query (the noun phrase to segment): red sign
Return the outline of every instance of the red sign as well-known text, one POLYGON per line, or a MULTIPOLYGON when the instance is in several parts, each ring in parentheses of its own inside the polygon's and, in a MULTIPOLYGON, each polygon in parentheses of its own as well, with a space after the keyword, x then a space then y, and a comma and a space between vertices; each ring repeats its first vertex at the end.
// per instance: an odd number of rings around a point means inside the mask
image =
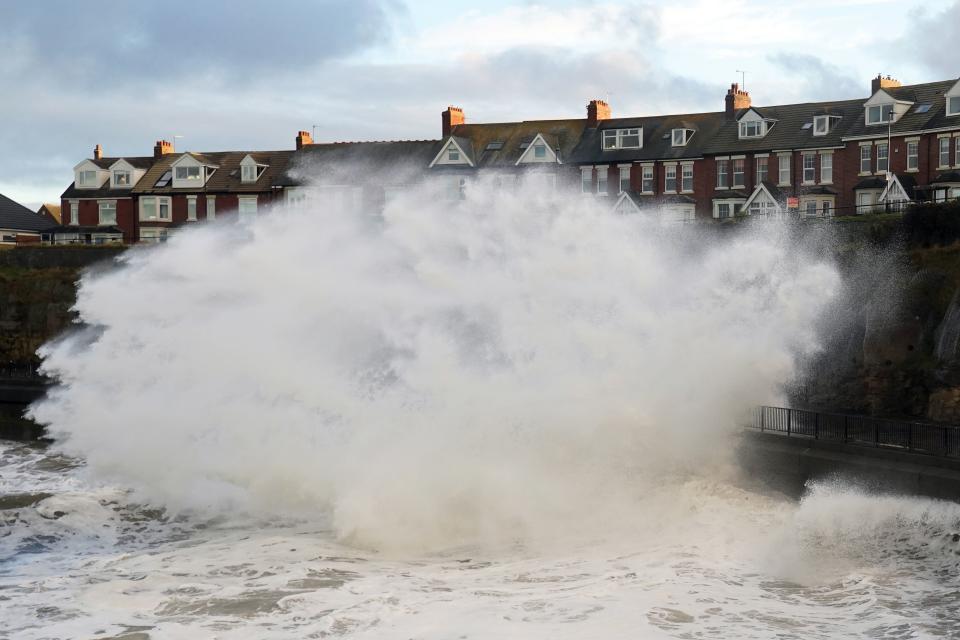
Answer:
POLYGON ((788 208, 794 209, 799 208, 799 197, 787 197, 787 204, 788 208))

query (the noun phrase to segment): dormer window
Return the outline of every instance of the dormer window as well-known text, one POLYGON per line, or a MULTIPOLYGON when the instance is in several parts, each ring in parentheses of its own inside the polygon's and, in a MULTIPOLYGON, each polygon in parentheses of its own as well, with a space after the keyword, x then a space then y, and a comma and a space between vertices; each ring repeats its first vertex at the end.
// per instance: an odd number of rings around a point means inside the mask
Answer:
POLYGON ((460 153, 459 149, 454 146, 448 147, 447 159, 452 162, 458 162, 460 159, 460 153))
POLYGON ((830 116, 823 115, 825 116, 815 116, 814 120, 813 133, 814 136, 819 136, 828 135, 830 128, 830 116))
POLYGON ((197 181, 201 180, 201 167, 197 166, 181 166, 176 168, 176 172, 175 176, 178 181, 181 180, 197 181))
POLYGON ((603 131, 603 150, 630 149, 638 149, 642 147, 642 128, 630 128, 626 129, 609 129, 603 131))
POLYGON ((127 170, 113 170, 113 183, 114 187, 127 187, 131 186, 131 172, 127 170))
POLYGON ((676 128, 672 130, 672 146, 685 146, 692 136, 694 132, 693 130, 682 128, 676 128))
POLYGON ((740 123, 740 127, 739 138, 759 138, 764 136, 766 132, 766 123, 762 120, 745 120, 740 123))
POLYGON ((77 187, 94 187, 99 186, 98 182, 98 172, 94 170, 84 170, 78 172, 77 187))
POLYGON ((947 116, 953 116, 960 115, 960 96, 949 96, 947 99, 947 116))
POLYGON ((866 118, 867 125, 885 124, 892 121, 893 113, 893 104, 883 104, 881 105, 875 105, 868 107, 866 118))
POLYGON ((535 144, 534 147, 534 157, 538 159, 542 159, 546 157, 546 146, 543 144, 535 144))

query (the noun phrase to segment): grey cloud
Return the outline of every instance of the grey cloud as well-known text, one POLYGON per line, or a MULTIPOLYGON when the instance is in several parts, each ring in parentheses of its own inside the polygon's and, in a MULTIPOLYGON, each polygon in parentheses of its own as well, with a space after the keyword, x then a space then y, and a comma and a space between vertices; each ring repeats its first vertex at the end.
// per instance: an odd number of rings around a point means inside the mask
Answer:
POLYGON ((49 0, 42 2, 7 2, 0 5, 0 50, 13 53, 18 64, 0 62, 0 76, 43 76, 63 83, 92 88, 127 81, 151 81, 180 76, 225 79, 245 78, 256 74, 294 69, 349 55, 389 40, 392 33, 392 21, 404 8, 395 0, 296 0, 270 3, 267 11, 257 4, 176 0, 154 1, 107 0, 80 2, 73 0, 49 0))
POLYGON ((862 97, 868 93, 869 87, 867 80, 855 78, 847 74, 840 68, 812 55, 788 53, 778 53, 767 57, 768 61, 797 79, 799 83, 796 93, 808 97, 804 100, 835 100, 862 97))
POLYGON ((960 72, 960 64, 955 50, 960 38, 960 0, 942 11, 930 13, 929 11, 917 14, 914 22, 894 48, 903 56, 918 60, 938 79, 956 78, 960 72))

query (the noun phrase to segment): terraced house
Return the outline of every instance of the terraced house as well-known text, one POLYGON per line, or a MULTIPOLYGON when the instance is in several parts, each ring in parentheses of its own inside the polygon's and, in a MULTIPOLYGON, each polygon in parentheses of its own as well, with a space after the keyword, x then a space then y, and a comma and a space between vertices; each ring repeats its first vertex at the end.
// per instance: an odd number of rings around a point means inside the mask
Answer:
POLYGON ((462 108, 450 107, 441 113, 441 138, 433 140, 315 143, 306 131, 298 133, 295 151, 174 152, 171 144, 158 140, 152 157, 105 157, 98 144, 92 157, 74 167, 75 180, 62 195, 63 225, 48 236, 55 242, 155 242, 164 240, 172 229, 233 213, 242 223, 275 202, 298 207, 332 206, 342 210, 376 212, 413 185, 431 185, 439 196, 452 202, 466 197, 477 180, 502 189, 564 190, 603 200, 616 212, 655 215, 666 221, 721 220, 748 215, 827 217, 900 209, 912 201, 960 198, 960 80, 904 86, 890 77, 873 78, 869 96, 850 100, 767 106, 754 105, 748 92, 734 83, 725 94, 723 111, 614 118, 610 106, 602 100, 590 100, 584 118, 469 124, 462 108))

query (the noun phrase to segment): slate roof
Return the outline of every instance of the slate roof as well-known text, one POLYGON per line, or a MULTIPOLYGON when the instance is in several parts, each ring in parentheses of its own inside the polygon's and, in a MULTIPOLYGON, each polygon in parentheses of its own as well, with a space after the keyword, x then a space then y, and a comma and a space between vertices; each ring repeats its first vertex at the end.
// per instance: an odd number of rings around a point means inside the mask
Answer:
POLYGON ((0 229, 37 232, 46 230, 57 225, 57 222, 34 212, 22 205, 5 196, 0 193, 0 229))
POLYGON ((419 178, 439 151, 441 140, 423 140, 419 141, 391 141, 324 143, 307 145, 291 155, 286 170, 275 176, 274 186, 321 185, 360 185, 372 182, 397 185, 409 183, 419 178))
MULTIPOLYGON (((524 153, 528 145, 540 134, 544 140, 559 157, 561 164, 569 164, 571 154, 580 140, 586 124, 586 119, 566 119, 564 120, 537 120, 501 123, 463 124, 453 127, 451 134, 471 160, 476 168, 517 168, 517 162, 524 153), (492 142, 503 143, 497 148, 489 148, 492 142)), ((436 169, 457 169, 456 165, 435 165, 436 169)), ((532 163, 532 165, 542 167, 544 163, 532 163)), ((434 155, 440 151, 441 146, 434 155)))
POLYGON ((855 119, 863 120, 863 100, 839 101, 770 106, 752 109, 763 117, 773 121, 766 135, 760 138, 739 139, 739 120, 749 109, 738 110, 735 119, 724 119, 720 127, 704 149, 704 153, 713 154, 786 150, 843 146, 842 138, 855 119), (832 115, 830 131, 826 135, 818 136, 813 135, 813 122, 816 115, 832 115))
MULTIPOLYGON (((960 116, 946 117, 946 103, 944 95, 958 80, 950 80, 892 88, 882 89, 895 99, 909 101, 914 103, 906 113, 889 128, 893 134, 946 127, 960 127, 960 116), (926 113, 921 113, 919 107, 926 104, 932 105, 926 113)), ((845 133, 845 137, 871 136, 887 136, 887 125, 866 125, 863 108, 864 100, 860 102, 860 115, 845 133)))
MULTIPOLYGON (((81 189, 76 187, 75 183, 71 183, 60 197, 67 199, 74 198, 78 199, 83 198, 110 199, 131 197, 132 188, 110 189, 111 180, 107 180, 102 187, 95 189, 81 189)), ((88 159, 88 161, 105 170, 110 168, 113 164, 122 159, 128 163, 136 169, 148 170, 157 160, 151 156, 144 157, 115 157, 95 159, 88 159)))
POLYGON ((613 118, 601 121, 596 128, 587 128, 570 156, 570 162, 578 164, 590 164, 700 158, 704 153, 704 148, 717 133, 726 117, 723 112, 625 118, 613 118), (603 130, 643 127, 643 146, 639 149, 602 150, 603 130), (685 146, 672 146, 672 132, 673 128, 686 128, 696 131, 685 146))
POLYGON ((288 150, 259 152, 247 151, 213 152, 196 153, 191 152, 166 154, 156 161, 132 190, 135 195, 187 193, 259 193, 271 191, 275 181, 286 169, 290 158, 295 152, 288 150), (174 188, 172 179, 167 186, 158 187, 157 183, 185 153, 189 154, 206 165, 218 167, 202 187, 174 188), (253 156, 258 163, 268 165, 255 183, 241 183, 240 163, 248 155, 253 156))

